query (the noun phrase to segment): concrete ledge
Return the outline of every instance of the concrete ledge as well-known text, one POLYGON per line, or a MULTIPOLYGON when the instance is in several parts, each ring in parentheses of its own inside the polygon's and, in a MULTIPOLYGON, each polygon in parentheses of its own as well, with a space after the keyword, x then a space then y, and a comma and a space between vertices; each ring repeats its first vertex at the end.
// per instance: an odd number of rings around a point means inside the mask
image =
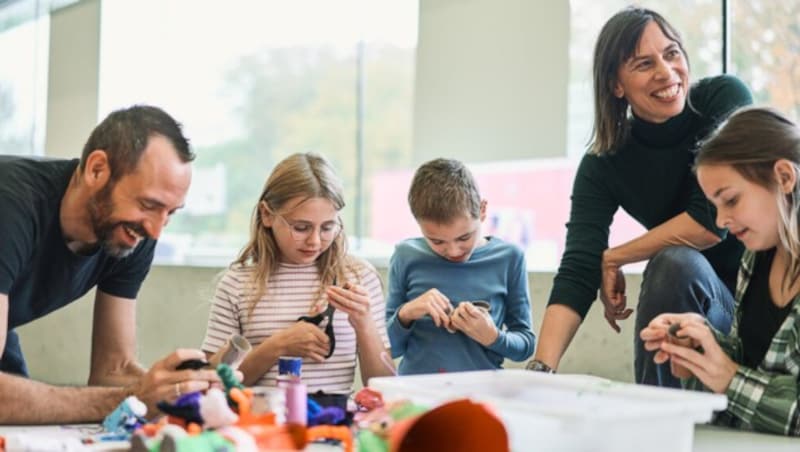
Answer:
MULTIPOLYGON (((156 360, 179 347, 196 348, 200 346, 206 327, 209 303, 212 298, 216 280, 223 268, 182 267, 178 266, 153 266, 141 291, 137 313, 138 355, 141 362, 149 366, 156 360)), ((94 294, 91 292, 80 300, 57 312, 18 329, 32 377, 38 380, 60 384, 84 384, 88 376, 90 354, 92 310, 94 294)), ((558 369, 563 373, 585 373, 627 382, 633 381, 633 317, 623 322, 623 332, 617 335, 606 323, 599 303, 595 303, 558 369)), ((553 273, 537 273, 529 274, 535 331, 539 331, 547 297, 552 285, 553 273)), ((628 300, 637 300, 641 279, 641 275, 628 275, 628 300)), ((508 362, 508 367, 519 367, 525 363, 508 362)), ((386 277, 385 268, 381 268, 382 278, 386 277)))

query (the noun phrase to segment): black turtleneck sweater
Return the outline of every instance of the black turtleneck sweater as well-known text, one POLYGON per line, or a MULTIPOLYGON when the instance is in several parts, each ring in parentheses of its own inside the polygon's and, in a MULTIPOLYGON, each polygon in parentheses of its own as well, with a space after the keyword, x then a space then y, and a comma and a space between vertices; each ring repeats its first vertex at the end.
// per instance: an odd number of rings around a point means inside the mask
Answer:
POLYGON ((695 111, 687 106, 682 113, 661 124, 653 124, 635 117, 631 119, 630 133, 624 145, 615 151, 600 156, 588 154, 583 157, 575 177, 565 250, 548 303, 568 305, 584 318, 597 294, 601 278, 601 259, 603 251, 608 248, 609 227, 617 209, 621 207, 632 217, 649 230, 684 212, 723 239, 721 243, 703 252, 719 276, 729 287, 733 289, 743 247, 737 240, 715 226, 716 211, 703 195, 691 170, 698 141, 704 139, 716 125, 738 107, 752 103, 752 97, 746 86, 735 77, 726 75, 702 79, 690 89, 690 99, 695 111))

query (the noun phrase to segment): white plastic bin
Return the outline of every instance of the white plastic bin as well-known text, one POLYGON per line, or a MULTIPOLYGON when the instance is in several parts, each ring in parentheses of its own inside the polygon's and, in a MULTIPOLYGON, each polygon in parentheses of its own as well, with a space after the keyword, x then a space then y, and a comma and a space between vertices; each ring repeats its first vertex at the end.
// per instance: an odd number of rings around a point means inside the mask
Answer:
POLYGON ((727 398, 721 395, 621 383, 591 376, 573 375, 557 375, 512 369, 504 370, 373 378, 369 386, 382 392, 386 400, 405 399, 431 406, 450 400, 466 397, 487 403, 494 407, 504 422, 511 438, 512 450, 518 452, 538 451, 691 452, 695 424, 710 421, 713 412, 726 408, 727 398))

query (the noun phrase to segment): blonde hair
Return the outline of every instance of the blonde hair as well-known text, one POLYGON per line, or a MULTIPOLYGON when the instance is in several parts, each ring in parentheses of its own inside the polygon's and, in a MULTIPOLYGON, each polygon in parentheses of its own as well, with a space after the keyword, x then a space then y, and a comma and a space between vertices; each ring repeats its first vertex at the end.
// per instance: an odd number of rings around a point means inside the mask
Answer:
POLYGON ((695 168, 705 165, 729 165, 745 179, 775 192, 779 215, 779 236, 781 244, 789 252, 790 262, 782 281, 783 286, 787 287, 800 276, 800 186, 797 182, 791 193, 785 194, 780 189, 774 173, 775 162, 784 159, 791 162, 797 175, 800 176, 800 128, 783 114, 771 108, 752 107, 740 109, 723 122, 712 136, 702 144, 695 162, 695 168))
MULTIPOLYGON (((268 280, 278 267, 280 259, 280 251, 271 228, 264 227, 259 205, 263 201, 271 213, 278 213, 289 200, 303 196, 303 201, 314 198, 323 198, 331 202, 336 210, 340 211, 345 205, 341 181, 336 175, 331 164, 321 155, 310 152, 293 154, 276 165, 266 182, 252 215, 250 241, 242 250, 237 258, 231 265, 251 266, 255 268, 253 275, 256 290, 249 302, 248 315, 251 315, 257 303, 268 289, 267 284, 268 280)), ((319 297, 326 286, 334 284, 336 280, 344 280, 344 269, 353 270, 353 260, 347 257, 346 238, 343 228, 330 245, 316 260, 316 264, 320 278, 319 297)))

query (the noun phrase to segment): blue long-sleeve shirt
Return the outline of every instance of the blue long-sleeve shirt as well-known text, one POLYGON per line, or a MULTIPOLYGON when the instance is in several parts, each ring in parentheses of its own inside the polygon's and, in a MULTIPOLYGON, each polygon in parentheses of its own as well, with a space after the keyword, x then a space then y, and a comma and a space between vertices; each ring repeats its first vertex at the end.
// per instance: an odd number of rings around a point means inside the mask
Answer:
POLYGON ((393 358, 402 357, 398 370, 400 374, 412 374, 501 368, 504 357, 521 362, 533 354, 535 343, 535 336, 531 328, 531 313, 524 255, 519 248, 497 238, 489 238, 486 244, 476 249, 468 261, 459 263, 449 261, 434 253, 422 237, 404 241, 397 245, 390 262, 387 304, 387 326, 393 358), (499 333, 497 340, 486 348, 462 332, 450 333, 444 328, 436 326, 429 315, 413 321, 406 329, 396 315, 403 304, 416 298, 432 288, 436 288, 450 300, 454 307, 463 301, 485 300, 490 303, 492 317, 499 333))

